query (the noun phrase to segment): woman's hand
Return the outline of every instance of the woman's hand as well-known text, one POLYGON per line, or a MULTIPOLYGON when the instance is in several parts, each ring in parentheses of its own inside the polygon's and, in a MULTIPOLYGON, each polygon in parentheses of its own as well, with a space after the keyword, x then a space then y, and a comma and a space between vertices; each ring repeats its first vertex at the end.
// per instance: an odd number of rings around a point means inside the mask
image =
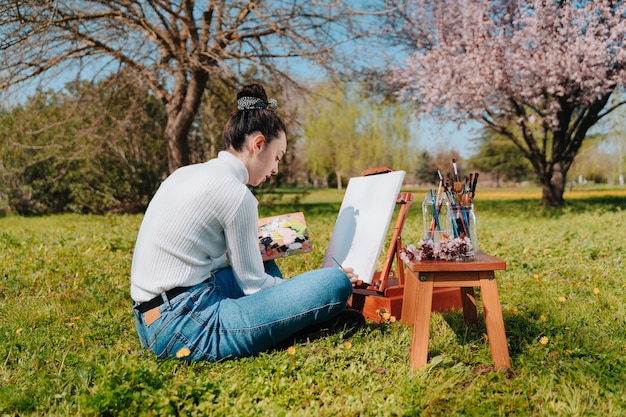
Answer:
POLYGON ((358 274, 355 274, 353 268, 347 268, 345 267, 341 269, 346 273, 352 284, 353 287, 362 285, 362 280, 358 280, 358 274))

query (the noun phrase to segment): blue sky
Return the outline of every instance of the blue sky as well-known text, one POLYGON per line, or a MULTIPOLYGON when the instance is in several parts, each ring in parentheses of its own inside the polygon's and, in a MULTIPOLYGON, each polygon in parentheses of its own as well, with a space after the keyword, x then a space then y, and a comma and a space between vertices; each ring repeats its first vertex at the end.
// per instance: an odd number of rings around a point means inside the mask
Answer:
POLYGON ((420 146, 424 147, 429 151, 436 151, 440 147, 444 149, 457 150, 461 158, 470 158, 475 152, 475 144, 470 140, 479 136, 480 132, 479 130, 481 126, 476 122, 470 122, 460 126, 450 122, 443 124, 427 116, 421 116, 417 132, 419 139, 420 146))

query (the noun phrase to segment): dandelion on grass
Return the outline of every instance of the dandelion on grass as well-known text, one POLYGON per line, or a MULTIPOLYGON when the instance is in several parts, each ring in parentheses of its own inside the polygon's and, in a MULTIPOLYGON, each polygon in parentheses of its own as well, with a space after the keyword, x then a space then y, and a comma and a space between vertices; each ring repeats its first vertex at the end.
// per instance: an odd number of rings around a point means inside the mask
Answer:
POLYGON ((558 301, 562 303, 564 303, 566 301, 566 297, 562 296, 560 296, 559 298, 558 296, 558 301))
POLYGON ((287 349, 287 353, 291 355, 294 355, 296 352, 296 350, 295 346, 291 346, 287 349))
POLYGON ((70 322, 69 322, 65 324, 69 327, 73 327, 78 320, 80 320, 80 316, 74 316, 76 317, 72 317, 70 322))
POLYGON ((542 345, 546 345, 549 341, 548 337, 544 336, 542 337, 541 337, 539 341, 542 345))
POLYGON ((545 315, 541 315, 539 318, 540 321, 542 322, 546 322, 547 320, 547 319, 545 315))
POLYGON ((595 287, 597 288, 594 288, 593 293, 595 294, 599 294, 600 292, 599 288, 595 287))
POLYGON ((377 311, 374 312, 380 317, 380 321, 381 323, 385 322, 389 322, 393 323, 396 321, 396 317, 391 315, 391 314, 388 309, 384 308, 383 308, 375 310, 377 311))
POLYGON ((384 308, 380 308, 382 309, 378 309, 374 312, 379 316, 381 322, 384 322, 389 321, 392 316, 391 315, 388 309, 384 308))
POLYGON ((190 356, 191 352, 189 348, 185 347, 183 347, 176 352, 176 358, 182 359, 183 358, 190 356))
POLYGON ((353 344, 349 341, 346 341, 344 344, 345 349, 351 349, 352 345, 353 344))

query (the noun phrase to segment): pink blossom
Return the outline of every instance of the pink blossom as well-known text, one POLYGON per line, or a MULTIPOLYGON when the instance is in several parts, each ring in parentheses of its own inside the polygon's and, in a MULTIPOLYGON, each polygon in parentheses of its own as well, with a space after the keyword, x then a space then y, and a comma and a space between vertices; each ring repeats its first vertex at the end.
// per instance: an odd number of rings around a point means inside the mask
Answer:
POLYGON ((418 49, 406 62, 406 66, 393 72, 392 81, 402 86, 400 93, 409 100, 420 101, 422 111, 429 112, 444 108, 454 115, 479 119, 490 114, 497 117, 520 113, 519 102, 537 106, 533 116, 545 115, 544 121, 554 128, 557 124, 557 112, 560 107, 559 100, 564 99, 572 106, 587 106, 600 94, 612 91, 617 85, 626 85, 626 51, 623 44, 626 34, 626 5, 604 0, 580 2, 550 2, 523 0, 503 2, 461 0, 457 2, 415 2, 416 9, 412 19, 414 25, 432 29, 429 36, 434 44, 430 49, 418 49))

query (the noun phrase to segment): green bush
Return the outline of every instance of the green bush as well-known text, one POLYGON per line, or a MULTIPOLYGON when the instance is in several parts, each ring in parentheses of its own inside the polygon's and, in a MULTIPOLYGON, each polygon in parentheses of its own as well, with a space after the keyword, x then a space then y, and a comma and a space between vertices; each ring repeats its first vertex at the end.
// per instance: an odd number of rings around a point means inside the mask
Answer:
POLYGON ((11 213, 26 215, 37 215, 57 213, 141 213, 167 172, 163 134, 166 118, 162 104, 149 96, 145 88, 129 84, 117 84, 112 88, 110 79, 97 84, 81 83, 70 83, 64 93, 39 91, 24 104, 0 114, 0 215, 11 213))

